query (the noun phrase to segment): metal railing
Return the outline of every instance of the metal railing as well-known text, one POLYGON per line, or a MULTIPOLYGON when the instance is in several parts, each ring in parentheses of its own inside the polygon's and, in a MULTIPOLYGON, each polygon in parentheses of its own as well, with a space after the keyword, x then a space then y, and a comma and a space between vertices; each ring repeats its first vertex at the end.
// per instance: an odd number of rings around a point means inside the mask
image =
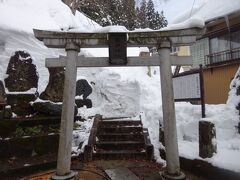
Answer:
POLYGON ((207 65, 211 65, 224 63, 226 62, 235 60, 240 59, 240 48, 235 48, 235 49, 224 51, 219 52, 210 54, 205 56, 205 64, 207 65))

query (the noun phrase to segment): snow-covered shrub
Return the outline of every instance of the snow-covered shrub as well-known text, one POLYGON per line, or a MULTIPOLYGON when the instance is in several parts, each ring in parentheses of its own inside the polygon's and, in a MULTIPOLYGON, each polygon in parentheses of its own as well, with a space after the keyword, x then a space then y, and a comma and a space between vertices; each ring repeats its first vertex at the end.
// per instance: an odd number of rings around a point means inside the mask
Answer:
POLYGON ((240 66, 235 76, 230 85, 229 98, 228 96, 227 104, 231 106, 235 106, 238 109, 240 109, 240 66))

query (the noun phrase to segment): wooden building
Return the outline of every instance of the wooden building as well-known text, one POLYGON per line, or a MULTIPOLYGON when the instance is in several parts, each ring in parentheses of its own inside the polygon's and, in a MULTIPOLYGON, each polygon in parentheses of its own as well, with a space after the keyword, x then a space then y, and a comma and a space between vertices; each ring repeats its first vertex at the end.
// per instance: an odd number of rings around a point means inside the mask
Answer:
POLYGON ((204 74, 205 96, 205 100, 207 104, 219 104, 226 103, 228 95, 230 83, 238 69, 240 65, 240 11, 238 11, 217 19, 213 19, 205 23, 206 31, 204 35, 195 43, 191 46, 191 53, 193 57, 193 68, 198 68, 201 63, 204 68, 204 74))

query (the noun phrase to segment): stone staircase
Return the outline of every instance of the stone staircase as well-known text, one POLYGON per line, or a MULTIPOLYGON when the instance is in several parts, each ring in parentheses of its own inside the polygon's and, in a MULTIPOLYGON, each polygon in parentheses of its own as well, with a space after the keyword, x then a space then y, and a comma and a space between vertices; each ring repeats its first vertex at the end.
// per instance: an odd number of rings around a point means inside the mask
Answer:
POLYGON ((88 145, 85 148, 84 158, 87 162, 93 159, 131 159, 129 158, 138 159, 152 159, 153 153, 153 146, 150 141, 148 131, 147 129, 143 128, 141 120, 123 120, 119 119, 113 120, 106 120, 99 118, 95 118, 92 130, 90 136, 88 145))

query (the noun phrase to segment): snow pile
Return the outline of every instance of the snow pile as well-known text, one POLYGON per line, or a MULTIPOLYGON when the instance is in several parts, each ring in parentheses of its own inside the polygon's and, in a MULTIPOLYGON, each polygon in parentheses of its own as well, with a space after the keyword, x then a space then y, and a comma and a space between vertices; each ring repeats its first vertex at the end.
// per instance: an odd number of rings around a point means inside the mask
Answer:
POLYGON ((93 108, 85 110, 81 108, 81 115, 87 116, 93 116, 98 113, 103 115, 105 117, 123 117, 127 116, 130 117, 135 116, 138 114, 140 106, 140 84, 136 81, 125 81, 121 79, 121 74, 114 71, 115 68, 106 68, 96 69, 94 68, 90 73, 88 69, 79 69, 79 74, 83 75, 87 79, 92 82, 93 92, 89 97, 93 102, 93 108))
POLYGON ((152 78, 147 75, 148 71, 148 67, 135 67, 129 68, 125 67, 120 68, 92 68, 90 72, 87 68, 80 68, 77 73, 82 75, 78 77, 87 78, 89 82, 93 82, 93 93, 88 97, 93 100, 93 108, 85 110, 83 108, 84 116, 91 116, 100 113, 104 115, 104 117, 132 117, 138 115, 139 112, 147 110, 146 109, 142 109, 147 107, 148 111, 155 111, 160 108, 161 100, 160 81, 159 68, 151 68, 152 78))

